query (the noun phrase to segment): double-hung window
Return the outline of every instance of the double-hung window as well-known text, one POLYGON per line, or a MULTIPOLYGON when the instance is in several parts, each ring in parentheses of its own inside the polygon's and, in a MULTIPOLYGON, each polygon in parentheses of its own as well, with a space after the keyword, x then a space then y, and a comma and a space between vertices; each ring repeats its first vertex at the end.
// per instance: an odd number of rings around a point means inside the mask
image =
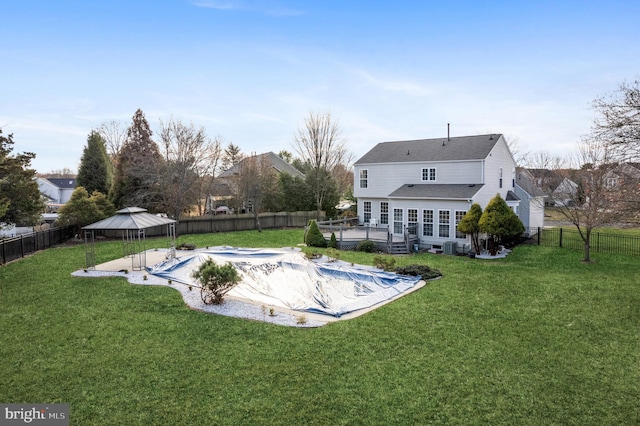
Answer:
POLYGON ((369 223, 371 219, 371 205, 372 205, 371 201, 364 201, 363 204, 363 217, 364 223, 369 223))
POLYGON ((409 233, 416 235, 418 234, 418 209, 408 209, 407 212, 407 225, 409 233))
POLYGON ((467 213, 464 211, 455 211, 455 215, 456 233, 456 238, 466 238, 466 234, 463 233, 458 230, 458 225, 465 215, 467 213))
POLYGON ((427 236, 429 237, 433 236, 434 216, 434 211, 432 210, 423 210, 423 236, 427 236))
POLYGON ((444 238, 450 238, 450 210, 439 210, 439 237, 444 238))
POLYGON ((436 168, 422 168, 422 172, 421 179, 423 181, 436 181, 436 168))
POLYGON ((360 188, 367 188, 368 186, 368 170, 360 170, 359 173, 360 188))
POLYGON ((381 202, 380 205, 380 224, 383 225, 388 225, 389 221, 389 203, 387 202, 381 202))

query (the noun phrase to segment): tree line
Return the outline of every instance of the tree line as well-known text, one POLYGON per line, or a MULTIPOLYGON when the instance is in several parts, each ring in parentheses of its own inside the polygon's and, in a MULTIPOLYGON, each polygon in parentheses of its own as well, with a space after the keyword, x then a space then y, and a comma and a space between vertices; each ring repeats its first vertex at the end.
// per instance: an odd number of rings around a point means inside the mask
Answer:
MULTIPOLYGON (((114 214, 117 209, 133 206, 142 207, 153 213, 164 213, 177 220, 183 215, 202 215, 215 211, 216 203, 212 198, 220 188, 220 173, 236 165, 237 171, 225 179, 225 202, 236 212, 253 212, 260 230, 259 213, 265 211, 317 210, 333 214, 340 198, 351 194, 352 178, 349 171, 350 157, 338 123, 328 114, 310 113, 296 133, 293 145, 298 156, 283 150, 277 154, 302 174, 278 173, 269 161, 259 161, 263 157, 255 153, 246 154, 236 145, 230 142, 223 146, 224 142, 220 137, 210 138, 203 127, 175 119, 161 120, 157 143, 143 110, 137 109, 128 128, 115 121, 104 123, 89 133, 81 158, 77 175, 77 187, 69 201, 59 211, 59 224, 83 226, 114 214)), ((12 138, 2 137, 2 187, 10 187, 10 179, 21 182, 30 189, 20 188, 0 198, 0 216, 5 220, 31 225, 38 223, 44 206, 34 179, 34 171, 28 167, 35 154, 27 153, 9 158, 12 138)))

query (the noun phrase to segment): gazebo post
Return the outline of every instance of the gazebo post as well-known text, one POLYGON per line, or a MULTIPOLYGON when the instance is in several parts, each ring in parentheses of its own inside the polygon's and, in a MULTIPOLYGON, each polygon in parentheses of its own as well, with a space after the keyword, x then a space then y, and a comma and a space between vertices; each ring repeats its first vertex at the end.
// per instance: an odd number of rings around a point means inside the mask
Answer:
POLYGON ((95 269, 96 264, 95 263, 95 236, 93 230, 84 230, 85 255, 85 269, 95 269))

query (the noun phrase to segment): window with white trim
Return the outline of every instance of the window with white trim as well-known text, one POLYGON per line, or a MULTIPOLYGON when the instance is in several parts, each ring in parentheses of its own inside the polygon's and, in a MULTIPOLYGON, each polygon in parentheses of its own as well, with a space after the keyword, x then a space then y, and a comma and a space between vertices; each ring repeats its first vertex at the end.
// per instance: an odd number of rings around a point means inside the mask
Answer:
POLYGON ((436 181, 436 168, 422 168, 422 181, 436 181))
POLYGON ((359 173, 360 188, 367 188, 368 186, 368 170, 364 169, 366 170, 360 170, 359 173))
POLYGON ((464 211, 455 211, 455 215, 456 233, 456 238, 458 238, 462 239, 466 238, 466 234, 463 233, 458 230, 458 225, 465 215, 467 213, 464 211))
POLYGON ((389 221, 389 203, 387 202, 381 202, 380 205, 380 224, 387 225, 388 225, 389 221))
POLYGON ((429 237, 433 236, 434 216, 434 211, 432 210, 423 210, 423 236, 429 236, 429 237))
POLYGON ((450 210, 439 210, 439 232, 438 236, 442 238, 450 238, 450 210))
POLYGON ((371 201, 364 201, 363 204, 363 219, 364 223, 369 223, 371 219, 371 201))
POLYGON ((395 208, 393 210, 393 230, 394 234, 403 234, 403 219, 404 221, 403 209, 395 208))
POLYGON ((418 209, 408 209, 407 212, 407 225, 409 229, 409 232, 412 233, 418 234, 418 209))

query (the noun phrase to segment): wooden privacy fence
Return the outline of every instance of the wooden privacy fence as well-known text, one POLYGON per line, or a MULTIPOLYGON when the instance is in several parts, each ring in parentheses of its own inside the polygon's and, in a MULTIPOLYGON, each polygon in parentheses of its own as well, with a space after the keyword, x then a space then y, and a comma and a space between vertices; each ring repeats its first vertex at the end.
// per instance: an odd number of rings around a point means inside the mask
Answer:
MULTIPOLYGON (((222 232, 230 232, 256 229, 256 225, 255 220, 252 214, 220 214, 220 215, 183 219, 176 223, 176 236, 183 235, 222 232)), ((301 211, 299 212, 289 212, 263 213, 259 214, 260 222, 262 229, 275 229, 291 227, 296 228, 304 228, 310 219, 316 219, 316 211, 301 211)), ((165 236, 164 228, 160 227, 144 229, 147 237, 165 236)), ((121 231, 96 231, 96 235, 100 235, 109 238, 119 238, 121 235, 121 231)), ((321 212, 321 218, 324 218, 324 212, 321 212)))
POLYGON ((66 227, 57 227, 46 230, 20 235, 16 237, 6 238, 0 239, 0 263, 3 264, 26 256, 40 250, 46 249, 65 242, 74 236, 75 226, 68 226, 66 227))

